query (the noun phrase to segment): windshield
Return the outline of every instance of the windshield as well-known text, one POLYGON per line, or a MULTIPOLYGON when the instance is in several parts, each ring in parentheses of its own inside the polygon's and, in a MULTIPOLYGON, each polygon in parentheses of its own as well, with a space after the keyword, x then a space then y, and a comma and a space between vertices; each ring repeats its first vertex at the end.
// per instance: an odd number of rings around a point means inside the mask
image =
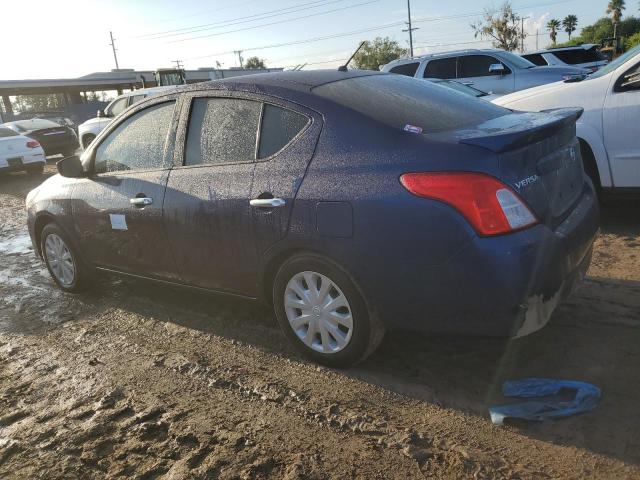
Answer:
POLYGON ((0 128, 0 138, 15 136, 19 135, 19 134, 12 130, 7 128, 1 127, 0 128))
POLYGON ((511 52, 503 51, 498 53, 500 57, 508 62, 512 65, 517 68, 522 68, 526 69, 535 67, 536 65, 528 60, 522 57, 511 52))
POLYGON ((629 50, 605 66, 588 76, 588 78, 597 78, 605 75, 613 71, 626 62, 626 61, 640 53, 640 45, 639 45, 629 50))

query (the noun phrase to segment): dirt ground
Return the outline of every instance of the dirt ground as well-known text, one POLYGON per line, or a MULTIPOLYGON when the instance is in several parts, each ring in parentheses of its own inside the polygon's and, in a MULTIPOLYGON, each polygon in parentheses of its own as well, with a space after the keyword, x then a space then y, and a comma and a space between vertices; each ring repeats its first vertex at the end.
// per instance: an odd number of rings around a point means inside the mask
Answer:
POLYGON ((112 478, 167 479, 200 478, 400 478, 640 478, 640 204, 616 204, 603 211, 603 228, 588 277, 580 290, 556 311, 550 324, 540 332, 519 340, 455 338, 401 333, 388 334, 380 349, 361 366, 341 372, 306 363, 290 348, 269 312, 252 304, 135 281, 104 277, 91 292, 77 296, 60 293, 31 249, 25 227, 24 198, 39 181, 21 173, 0 177, 0 479, 112 478), (596 411, 559 421, 492 426, 487 406, 509 402, 500 393, 501 382, 526 375, 591 381, 603 389, 603 398, 596 411))

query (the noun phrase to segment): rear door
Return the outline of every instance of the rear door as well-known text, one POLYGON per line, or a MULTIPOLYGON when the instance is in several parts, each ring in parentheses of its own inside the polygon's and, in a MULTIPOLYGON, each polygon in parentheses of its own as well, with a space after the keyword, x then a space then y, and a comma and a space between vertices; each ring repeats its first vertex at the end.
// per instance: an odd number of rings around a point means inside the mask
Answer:
POLYGON ((606 96, 603 111, 603 126, 604 142, 609 158, 614 185, 618 187, 640 187, 640 139, 637 122, 640 117, 640 88, 626 83, 628 79, 640 76, 640 63, 619 76, 606 96))
POLYGON ((164 220, 170 244, 178 265, 182 281, 199 287, 251 296, 256 294, 256 276, 257 262, 255 242, 252 233, 250 202, 257 144, 257 140, 262 104, 253 99, 195 93, 186 97, 185 111, 179 127, 175 161, 176 165, 169 178, 164 209, 164 220))
POLYGON ((85 159, 92 167, 92 175, 78 180, 73 192, 73 215, 81 247, 88 260, 95 265, 124 272, 160 278, 174 278, 176 267, 170 252, 162 221, 162 210, 167 179, 172 163, 176 102, 175 97, 140 106, 117 124, 109 126, 109 131, 93 143, 85 159))
POLYGON ((488 93, 495 93, 504 94, 513 92, 514 88, 514 75, 509 67, 493 56, 487 55, 465 55, 458 58, 458 70, 457 77, 460 82, 474 87, 488 93), (492 64, 502 64, 505 70, 501 73, 490 72, 489 69, 492 64))

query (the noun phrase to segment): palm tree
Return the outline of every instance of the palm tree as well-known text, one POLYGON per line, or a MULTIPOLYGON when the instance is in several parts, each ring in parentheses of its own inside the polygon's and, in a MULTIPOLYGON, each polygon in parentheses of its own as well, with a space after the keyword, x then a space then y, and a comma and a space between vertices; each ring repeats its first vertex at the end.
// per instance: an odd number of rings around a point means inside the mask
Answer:
POLYGON ((560 21, 556 19, 550 19, 547 24, 546 26, 549 31, 549 34, 554 46, 556 44, 557 34, 557 32, 561 25, 560 21))
POLYGON ((607 7, 606 13, 611 14, 614 27, 614 37, 617 37, 617 27, 619 23, 622 16, 622 12, 625 8, 625 0, 610 0, 607 7))
POLYGON ((577 27, 578 19, 576 15, 570 14, 572 15, 568 15, 563 19, 562 24, 566 33, 568 34, 569 40, 571 40, 571 34, 575 31, 577 27))

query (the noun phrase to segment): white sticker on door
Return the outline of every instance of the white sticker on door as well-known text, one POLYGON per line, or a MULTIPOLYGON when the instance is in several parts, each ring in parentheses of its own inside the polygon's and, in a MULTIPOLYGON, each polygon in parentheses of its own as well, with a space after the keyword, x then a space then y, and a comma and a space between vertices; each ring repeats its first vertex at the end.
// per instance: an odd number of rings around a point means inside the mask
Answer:
POLYGON ((110 219, 112 228, 114 230, 127 230, 127 226, 126 222, 125 215, 119 214, 109 214, 110 219))

